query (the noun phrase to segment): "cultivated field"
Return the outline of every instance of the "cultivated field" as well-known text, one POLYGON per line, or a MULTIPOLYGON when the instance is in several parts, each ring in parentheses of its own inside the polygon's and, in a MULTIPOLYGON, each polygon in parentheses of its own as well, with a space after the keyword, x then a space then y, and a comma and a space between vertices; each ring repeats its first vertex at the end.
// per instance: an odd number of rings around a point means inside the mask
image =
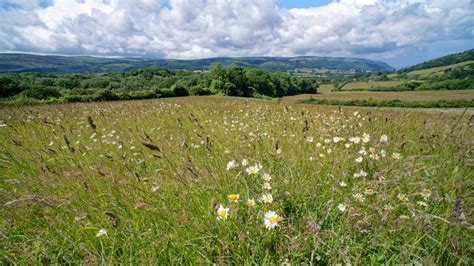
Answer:
POLYGON ((39 264, 73 263, 96 264, 283 264, 415 264, 473 265, 473 184, 474 177, 472 151, 474 135, 472 116, 442 113, 433 114, 415 110, 350 108, 288 104, 262 100, 212 96, 135 101, 73 104, 0 109, 0 263, 39 264))

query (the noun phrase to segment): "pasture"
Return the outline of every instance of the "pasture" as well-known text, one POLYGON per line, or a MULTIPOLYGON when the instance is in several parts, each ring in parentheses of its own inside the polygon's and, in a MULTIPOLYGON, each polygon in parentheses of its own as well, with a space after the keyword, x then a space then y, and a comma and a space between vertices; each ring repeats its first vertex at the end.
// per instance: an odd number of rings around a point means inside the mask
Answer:
POLYGON ((365 99, 371 98, 377 100, 394 100, 398 99, 404 101, 420 101, 427 100, 425 101, 440 100, 470 100, 474 99, 474 90, 451 90, 449 91, 441 90, 439 91, 417 91, 395 92, 388 91, 386 92, 362 91, 354 91, 330 92, 318 94, 303 94, 292 96, 284 97, 282 101, 286 103, 293 102, 311 97, 318 99, 350 100, 365 99))
POLYGON ((347 90, 368 89, 372 87, 385 87, 396 86, 406 82, 407 81, 401 80, 403 81, 382 81, 362 82, 363 81, 357 82, 351 82, 347 84, 345 84, 342 88, 342 90, 347 90))
MULTIPOLYGON (((111 264, 338 264, 473 264, 473 145, 474 133, 471 114, 411 110, 297 105, 285 100, 281 102, 227 97, 207 96, 135 101, 86 103, 0 109, 0 263, 37 264, 75 263, 88 264, 104 263, 111 264)), ((441 92, 403 92, 408 97, 434 97, 441 92)), ((355 97, 341 93, 321 94, 316 97, 355 97)), ((457 92, 459 97, 473 97, 473 93, 457 92)), ((372 93, 387 98, 391 93, 372 93)))

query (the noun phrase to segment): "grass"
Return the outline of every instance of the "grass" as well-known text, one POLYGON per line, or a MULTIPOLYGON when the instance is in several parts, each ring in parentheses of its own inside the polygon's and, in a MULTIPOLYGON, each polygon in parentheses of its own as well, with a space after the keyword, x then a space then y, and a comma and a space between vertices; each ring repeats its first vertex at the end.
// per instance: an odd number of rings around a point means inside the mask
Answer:
POLYGON ((469 101, 467 100, 449 100, 451 101, 443 100, 421 101, 412 101, 390 100, 375 100, 371 98, 367 99, 349 100, 341 100, 321 99, 317 99, 312 98, 305 100, 301 100, 300 103, 316 104, 323 105, 331 105, 354 106, 384 107, 394 107, 417 108, 457 108, 474 107, 474 100, 469 101))
POLYGON ((447 90, 445 91, 413 91, 395 92, 389 91, 385 92, 363 91, 352 91, 334 92, 318 94, 304 94, 293 96, 284 97, 283 102, 293 102, 299 100, 308 99, 310 96, 316 99, 341 100, 362 100, 371 98, 375 100, 391 100, 414 101, 424 101, 447 100, 470 100, 474 99, 474 90, 447 90))
POLYGON ((347 84, 342 87, 342 90, 354 90, 368 89, 372 87, 387 87, 396 86, 407 82, 402 80, 403 81, 384 81, 364 82, 351 82, 347 84))
POLYGON ((472 141, 474 134, 469 116, 437 114, 406 110, 297 105, 254 99, 210 96, 134 101, 71 104, 0 109, 0 264, 214 264, 409 264, 473 264, 472 241, 473 203, 472 141), (247 198, 259 199, 264 191, 262 173, 269 173, 273 203, 267 205, 258 201, 255 208, 247 208, 247 198), (272 210, 283 218, 272 231, 264 227, 264 214, 272 210), (231 208, 226 220, 217 220, 217 208, 221 205, 231 208), (257 175, 247 175, 247 167, 261 164, 262 168, 257 175), (228 196, 233 193, 241 195, 238 203, 229 203, 228 196), (238 164, 234 169, 226 169, 232 159, 238 164), (242 159, 247 159, 250 165, 240 166, 242 159))
POLYGON ((443 66, 425 69, 412 71, 407 73, 409 75, 407 76, 413 75, 417 75, 428 76, 431 74, 441 74, 445 71, 443 70, 452 69, 453 69, 457 67, 461 67, 466 65, 473 64, 474 62, 474 60, 471 60, 463 62, 460 63, 443 66))

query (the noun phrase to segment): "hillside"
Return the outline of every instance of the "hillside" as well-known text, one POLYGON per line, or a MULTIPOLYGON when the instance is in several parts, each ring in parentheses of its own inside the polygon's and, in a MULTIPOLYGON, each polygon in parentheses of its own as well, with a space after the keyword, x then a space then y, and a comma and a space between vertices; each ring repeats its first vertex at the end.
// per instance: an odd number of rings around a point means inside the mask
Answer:
POLYGON ((257 67, 272 71, 293 71, 304 68, 315 69, 346 70, 351 70, 359 72, 371 71, 375 72, 390 71, 394 69, 386 63, 364 59, 333 57, 317 57, 313 56, 295 57, 223 57, 191 60, 159 59, 154 60, 134 58, 104 58, 85 56, 76 56, 72 57, 60 56, 21 54, 0 54, 0 72, 35 72, 47 74, 70 73, 93 73, 116 72, 126 72, 145 67, 164 67, 170 69, 205 70, 213 63, 220 63, 224 65, 236 64, 240 66, 249 67, 257 67))
POLYGON ((421 63, 401 70, 400 72, 411 72, 416 70, 420 70, 451 65, 456 64, 467 61, 474 60, 474 49, 472 49, 464 52, 460 53, 453 54, 438 58, 421 63))

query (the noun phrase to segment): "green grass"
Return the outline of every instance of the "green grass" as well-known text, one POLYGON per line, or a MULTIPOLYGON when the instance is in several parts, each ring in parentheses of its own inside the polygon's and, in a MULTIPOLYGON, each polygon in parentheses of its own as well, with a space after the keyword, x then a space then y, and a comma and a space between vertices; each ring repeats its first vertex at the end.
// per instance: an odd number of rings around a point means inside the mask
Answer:
POLYGON ((459 67, 460 67, 474 63, 474 60, 471 60, 463 62, 449 65, 448 65, 419 70, 416 70, 408 72, 408 76, 413 75, 417 75, 428 76, 432 74, 442 74, 445 70, 449 69, 453 69, 459 67))
POLYGON ((470 265, 474 263, 472 249, 473 200, 472 141, 474 134, 468 118, 441 113, 432 114, 413 110, 376 109, 286 104, 262 100, 212 96, 133 101, 82 103, 0 109, 0 264, 239 264, 413 264, 470 265), (273 204, 258 203, 250 210, 245 203, 248 198, 259 199, 263 192, 261 175, 264 171, 271 175, 273 204), (226 171, 229 160, 263 165, 259 174, 249 176, 242 165, 226 171), (271 209, 284 218, 273 231, 265 228, 263 217, 271 209), (215 212, 220 204, 231 207, 228 220, 219 221, 215 212), (367 142, 351 143, 349 137, 363 137, 365 133, 371 135, 367 142), (227 196, 233 193, 241 195, 239 203, 230 203, 227 196), (355 161, 363 147, 367 153, 360 164, 355 161), (95 236, 102 228, 108 232, 106 236, 95 236), (387 144, 379 140, 385 133, 388 137, 387 144), (354 178, 362 169, 368 175, 354 178), (392 158, 393 153, 400 153, 401 159, 392 158), (345 204, 346 211, 339 210, 339 204, 345 204), (399 196, 405 195, 407 200, 400 200, 399 196))
POLYGON ((422 101, 402 101, 397 99, 395 100, 375 100, 371 98, 367 99, 347 100, 321 99, 319 99, 309 98, 311 99, 299 101, 302 103, 328 105, 358 106, 383 107, 395 107, 418 108, 455 108, 474 107, 474 100, 444 100, 422 101))
POLYGON ((387 87, 396 86, 404 83, 407 82, 403 80, 401 81, 383 81, 363 82, 351 82, 347 84, 342 87, 342 90, 348 91, 349 90, 365 90, 369 89, 373 87, 387 87))

